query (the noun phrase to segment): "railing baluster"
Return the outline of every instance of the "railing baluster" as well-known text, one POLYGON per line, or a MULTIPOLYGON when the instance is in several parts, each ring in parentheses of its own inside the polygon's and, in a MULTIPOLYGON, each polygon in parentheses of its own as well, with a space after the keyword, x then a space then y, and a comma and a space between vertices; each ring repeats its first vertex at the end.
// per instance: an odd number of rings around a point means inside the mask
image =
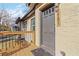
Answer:
POLYGON ((4 38, 3 37, 3 33, 2 35, 2 57, 3 55, 4 45, 3 42, 4 44, 3 40, 4 38))
POLYGON ((3 33, 2 35, 2 51, 3 49, 3 33))
POLYGON ((15 47, 16 45, 16 35, 14 36, 15 38, 15 47))
POLYGON ((8 36, 9 38, 9 49, 10 47, 10 35, 8 36))
POLYGON ((9 48, 10 50, 12 46, 13 49, 11 51, 17 50, 16 49, 19 44, 18 50, 19 49, 23 48, 23 45, 25 48, 24 44, 25 46, 25 40, 24 42, 25 36, 26 34, 27 41, 32 41, 32 43, 35 43, 33 39, 35 38, 33 37, 34 35, 34 33, 30 33, 28 32, 23 34, 23 31, 22 33, 20 32, 14 33, 13 31, 11 34, 7 33, 2 32, 5 33, 1 35, 2 39, 1 37, 2 44, 1 42, 2 48, 0 48, 6 51, 4 52, 8 51, 7 52, 9 51, 10 53, 9 48), (17 43, 18 41, 18 45, 17 43), (32 34, 33 34, 33 35, 32 35, 32 34))
POLYGON ((19 34, 19 39, 20 47, 21 49, 21 45, 20 36, 19 34))
POLYGON ((11 36, 11 45, 13 49, 13 45, 12 34, 11 36))
POLYGON ((5 41, 6 45, 5 46, 7 51, 7 34, 6 36, 6 40, 5 41))
POLYGON ((20 49, 21 47, 21 34, 19 40, 20 38, 20 49))
POLYGON ((14 39, 12 34, 12 43, 14 49, 14 39))
POLYGON ((12 38, 12 46, 14 49, 13 40, 13 34, 11 38, 12 38))

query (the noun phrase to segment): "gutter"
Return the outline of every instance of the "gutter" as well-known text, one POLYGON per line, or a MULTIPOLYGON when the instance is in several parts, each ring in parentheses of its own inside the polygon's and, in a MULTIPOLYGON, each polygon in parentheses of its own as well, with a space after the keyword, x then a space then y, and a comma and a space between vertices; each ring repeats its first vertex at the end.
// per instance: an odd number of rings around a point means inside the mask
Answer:
POLYGON ((29 10, 27 14, 23 17, 21 18, 23 19, 18 20, 17 18, 16 22, 17 24, 21 21, 25 21, 25 17, 26 19, 27 17, 35 8, 38 3, 34 4, 34 5, 31 10, 29 10))
POLYGON ((33 11, 38 3, 36 3, 30 11, 19 21, 25 21, 27 19, 25 18, 29 18, 27 16, 33 11))

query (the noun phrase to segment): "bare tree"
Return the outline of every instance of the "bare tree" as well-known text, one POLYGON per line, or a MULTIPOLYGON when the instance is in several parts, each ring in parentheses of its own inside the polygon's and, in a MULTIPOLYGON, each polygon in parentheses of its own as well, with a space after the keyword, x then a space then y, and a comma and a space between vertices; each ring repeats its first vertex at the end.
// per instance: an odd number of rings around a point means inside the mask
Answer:
POLYGON ((9 17, 9 15, 7 11, 3 9, 1 10, 0 11, 0 22, 5 23, 6 21, 9 17))
POLYGON ((9 29, 8 24, 9 26, 9 22, 8 22, 10 18, 9 15, 9 14, 5 9, 1 9, 0 12, 0 30, 4 30, 5 29, 5 30, 9 29), (6 26, 7 27, 5 27, 5 26, 6 26))

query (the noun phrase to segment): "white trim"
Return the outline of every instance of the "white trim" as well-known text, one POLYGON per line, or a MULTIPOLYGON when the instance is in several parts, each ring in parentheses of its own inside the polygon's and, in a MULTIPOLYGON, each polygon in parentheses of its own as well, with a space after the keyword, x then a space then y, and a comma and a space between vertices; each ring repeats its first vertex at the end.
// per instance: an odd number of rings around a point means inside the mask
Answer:
POLYGON ((45 3, 43 4, 35 10, 35 27, 36 31, 35 29, 36 38, 35 36, 36 40, 35 42, 37 46, 41 46, 41 38, 42 40, 41 31, 41 17, 42 19, 41 13, 42 13, 40 9, 45 6, 49 4, 50 3, 45 3), (39 17, 38 18, 38 16, 39 16, 39 17))
POLYGON ((39 9, 41 11, 40 9, 45 6, 51 3, 45 3, 43 4, 38 8, 36 9, 39 9))

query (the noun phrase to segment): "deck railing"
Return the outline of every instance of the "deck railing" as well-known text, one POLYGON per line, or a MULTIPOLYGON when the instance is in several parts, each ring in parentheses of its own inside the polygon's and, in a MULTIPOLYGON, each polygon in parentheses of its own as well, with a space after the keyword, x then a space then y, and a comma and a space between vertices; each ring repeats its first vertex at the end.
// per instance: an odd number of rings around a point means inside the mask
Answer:
POLYGON ((23 32, 19 31, 21 32, 18 31, 14 32, 9 32, 5 31, 7 32, 0 32, 0 55, 5 55, 3 56, 8 55, 10 55, 20 50, 29 46, 31 41, 32 42, 34 43, 35 41, 35 37, 33 36, 35 36, 34 32, 30 31, 23 32))

